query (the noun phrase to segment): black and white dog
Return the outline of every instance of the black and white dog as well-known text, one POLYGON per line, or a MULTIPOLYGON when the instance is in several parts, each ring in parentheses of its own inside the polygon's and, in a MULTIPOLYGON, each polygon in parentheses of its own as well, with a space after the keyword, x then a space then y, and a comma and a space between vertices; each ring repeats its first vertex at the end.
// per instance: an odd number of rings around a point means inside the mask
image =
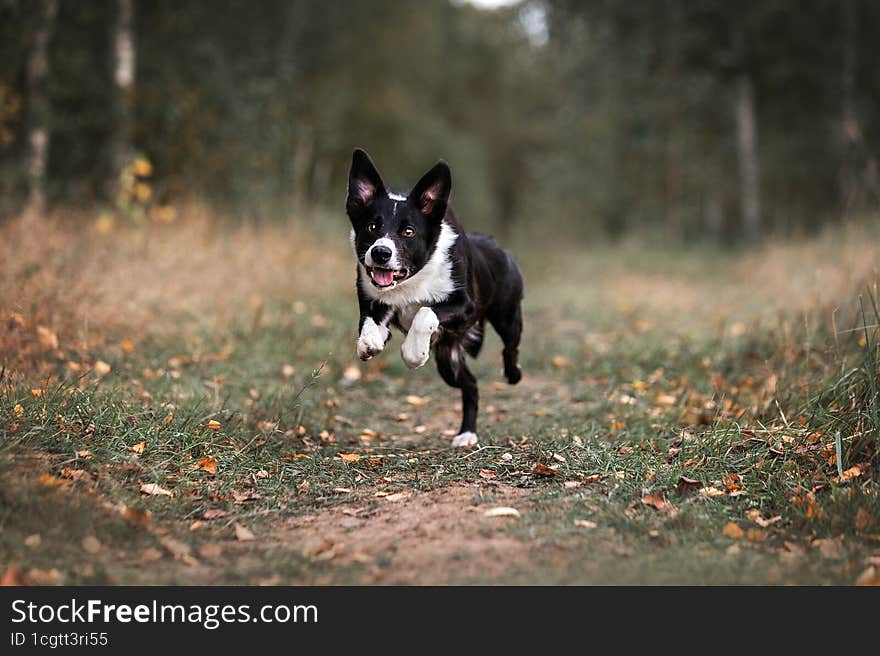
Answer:
POLYGON ((465 353, 476 358, 482 346, 485 322, 489 321, 503 341, 504 376, 511 385, 522 378, 517 356, 522 328, 521 301, 523 293, 523 278, 511 254, 499 247, 491 237, 465 233, 448 204, 452 173, 443 160, 426 173, 407 195, 388 190, 366 152, 358 148, 353 153, 346 208, 352 224, 351 241, 357 260, 357 290, 360 312, 357 352, 361 360, 368 360, 383 350, 390 337, 389 325, 393 324, 406 335, 400 350, 407 367, 419 368, 427 362, 433 345, 439 375, 450 385, 462 389, 462 420, 460 432, 452 441, 452 446, 471 446, 477 444, 478 383, 465 362, 465 353))

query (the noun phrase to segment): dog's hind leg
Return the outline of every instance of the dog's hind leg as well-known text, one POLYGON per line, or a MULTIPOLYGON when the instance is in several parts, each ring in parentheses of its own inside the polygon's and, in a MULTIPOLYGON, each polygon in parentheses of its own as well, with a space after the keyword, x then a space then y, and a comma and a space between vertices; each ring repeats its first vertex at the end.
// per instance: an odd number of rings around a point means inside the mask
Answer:
POLYGON ((462 395, 462 421, 459 433, 452 441, 452 447, 467 447, 476 445, 478 440, 477 433, 477 418, 479 398, 478 388, 476 379, 467 367, 464 359, 465 355, 460 343, 442 341, 435 344, 435 355, 438 371, 446 383, 453 387, 461 389, 462 395))
POLYGON ((502 352, 504 367, 504 374, 509 384, 513 385, 519 382, 522 376, 522 372, 518 362, 518 352, 522 331, 522 319, 521 304, 518 300, 511 310, 503 314, 488 317, 492 325, 502 340, 504 347, 502 352))

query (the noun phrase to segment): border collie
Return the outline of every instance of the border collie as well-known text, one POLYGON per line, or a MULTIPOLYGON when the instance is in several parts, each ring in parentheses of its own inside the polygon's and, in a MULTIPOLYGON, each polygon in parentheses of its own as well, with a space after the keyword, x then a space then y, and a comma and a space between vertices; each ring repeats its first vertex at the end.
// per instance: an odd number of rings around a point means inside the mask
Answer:
POLYGON ((390 338, 390 324, 406 334, 400 350, 404 363, 412 369, 425 365, 433 349, 439 373, 446 383, 462 391, 462 421, 459 434, 452 440, 452 446, 469 447, 477 444, 478 386, 465 361, 465 353, 476 358, 482 345, 486 320, 503 340, 503 373, 509 384, 516 384, 522 376, 517 358, 522 328, 521 302, 523 294, 523 277, 511 254, 497 245, 492 237, 465 233, 448 204, 451 187, 451 171, 442 159, 421 178, 408 194, 389 191, 365 150, 356 149, 353 154, 346 207, 352 225, 351 242, 357 261, 357 291, 360 313, 357 353, 365 361, 381 352, 390 338))

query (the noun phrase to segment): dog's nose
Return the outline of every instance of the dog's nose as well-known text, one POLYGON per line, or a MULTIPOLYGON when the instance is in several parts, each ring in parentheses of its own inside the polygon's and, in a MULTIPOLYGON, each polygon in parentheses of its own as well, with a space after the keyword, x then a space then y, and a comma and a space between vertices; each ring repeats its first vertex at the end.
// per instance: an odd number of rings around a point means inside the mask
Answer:
POLYGON ((392 253, 391 249, 389 247, 382 245, 374 245, 371 250, 371 256, 374 262, 381 264, 387 263, 391 257, 392 253))

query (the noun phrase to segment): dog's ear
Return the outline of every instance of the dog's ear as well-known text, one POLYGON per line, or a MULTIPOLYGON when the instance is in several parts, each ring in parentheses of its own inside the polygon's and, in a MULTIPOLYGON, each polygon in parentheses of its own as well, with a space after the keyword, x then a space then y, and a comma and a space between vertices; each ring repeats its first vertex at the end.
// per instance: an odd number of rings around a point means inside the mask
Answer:
POLYGON ((371 204, 374 198, 378 195, 385 193, 384 185, 379 173, 373 164, 368 154, 362 149, 356 148, 353 153, 348 186, 348 194, 346 206, 350 214, 355 213, 360 209, 371 204))
POLYGON ((442 219, 445 214, 452 183, 450 169, 445 161, 440 160, 434 167, 424 174, 412 190, 409 196, 425 216, 442 219))

